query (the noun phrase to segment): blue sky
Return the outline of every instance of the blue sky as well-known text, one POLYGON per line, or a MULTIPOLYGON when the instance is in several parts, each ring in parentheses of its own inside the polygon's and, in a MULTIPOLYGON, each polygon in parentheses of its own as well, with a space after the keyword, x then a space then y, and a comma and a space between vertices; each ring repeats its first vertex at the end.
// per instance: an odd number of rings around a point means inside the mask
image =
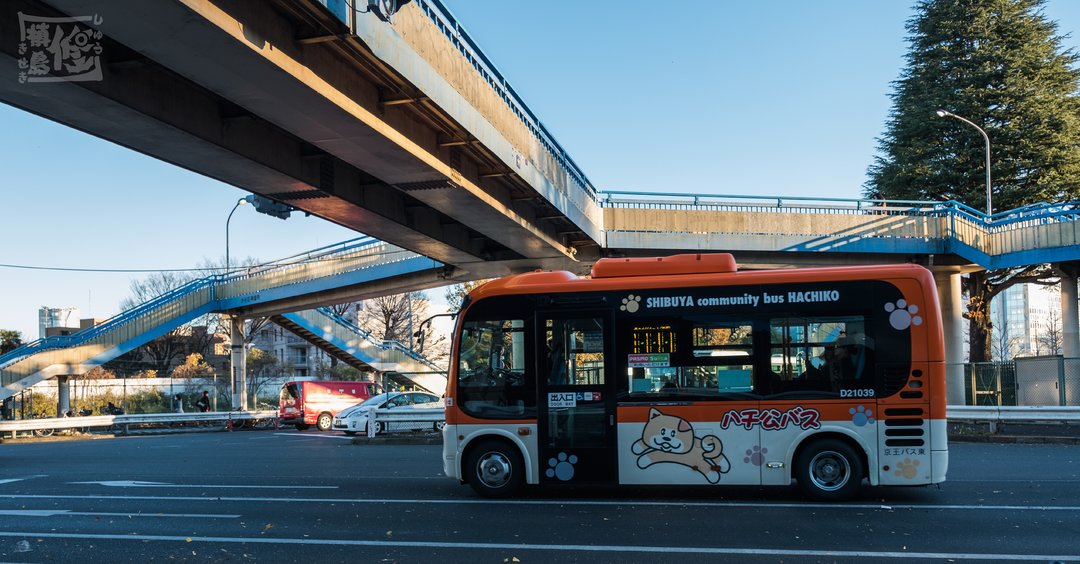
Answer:
MULTIPOLYGON (((887 96, 902 67, 906 48, 904 22, 912 15, 911 2, 895 0, 733 1, 662 3, 627 0, 508 2, 501 0, 443 0, 598 189, 857 198, 890 107, 887 96)), ((98 269, 191 269, 206 259, 223 260, 225 220, 242 191, 0 104, 1 264, 98 269)), ((135 274, 38 271, 0 267, 0 329, 17 329, 28 341, 37 337, 37 307, 79 307, 82 317, 106 318, 117 313, 135 274)), ((294 217, 284 221, 241 207, 232 218, 231 256, 275 259, 358 235, 313 217, 294 217)), ((1051 0, 1044 11, 1064 35, 1080 32, 1080 1, 1051 0)), ((1063 45, 1077 49, 1080 43, 1072 36, 1063 45)))

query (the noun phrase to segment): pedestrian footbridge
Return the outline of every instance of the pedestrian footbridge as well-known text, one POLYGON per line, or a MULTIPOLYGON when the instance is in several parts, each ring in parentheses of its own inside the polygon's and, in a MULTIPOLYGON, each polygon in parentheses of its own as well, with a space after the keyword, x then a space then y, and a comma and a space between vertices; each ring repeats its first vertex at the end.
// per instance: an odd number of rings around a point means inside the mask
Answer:
POLYGON ((1080 260, 1080 202, 1034 205, 989 216, 958 202, 853 200, 849 199, 624 192, 602 192, 605 247, 609 253, 654 254, 659 250, 686 251, 722 251, 735 253, 740 265, 778 266, 799 263, 822 264, 852 262, 912 261, 930 265, 970 265, 970 269, 999 269, 1033 264, 1058 263, 1080 260))
MULTIPOLYGON (((44 338, 30 343, 0 357, 0 399, 5 399, 42 380, 72 374, 82 374, 203 315, 221 313, 244 317, 285 314, 296 323, 354 356, 355 360, 376 368, 394 366, 407 378, 410 372, 429 372, 434 369, 418 356, 405 357, 398 346, 360 342, 355 335, 341 339, 336 336, 346 333, 324 328, 332 318, 324 314, 286 313, 338 301, 347 301, 343 295, 358 299, 387 293, 386 287, 407 291, 443 285, 444 265, 426 257, 365 237, 242 271, 201 278, 120 314, 100 324, 69 336, 44 338)), ((425 378, 424 383, 432 385, 432 378, 425 378)))

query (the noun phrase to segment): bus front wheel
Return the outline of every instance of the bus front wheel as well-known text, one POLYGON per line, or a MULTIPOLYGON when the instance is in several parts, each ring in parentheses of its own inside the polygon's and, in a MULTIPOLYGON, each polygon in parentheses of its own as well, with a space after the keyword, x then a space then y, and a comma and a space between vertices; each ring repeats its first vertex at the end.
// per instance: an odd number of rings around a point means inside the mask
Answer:
POLYGON ((520 454, 516 448, 502 441, 483 441, 471 449, 466 464, 469 484, 480 496, 492 498, 510 497, 519 490, 524 481, 524 464, 520 454))
POLYGON ((823 501, 838 501, 852 498, 861 485, 864 475, 862 459, 852 447, 843 441, 832 439, 824 439, 813 442, 799 456, 796 467, 796 477, 799 487, 808 498, 823 501))

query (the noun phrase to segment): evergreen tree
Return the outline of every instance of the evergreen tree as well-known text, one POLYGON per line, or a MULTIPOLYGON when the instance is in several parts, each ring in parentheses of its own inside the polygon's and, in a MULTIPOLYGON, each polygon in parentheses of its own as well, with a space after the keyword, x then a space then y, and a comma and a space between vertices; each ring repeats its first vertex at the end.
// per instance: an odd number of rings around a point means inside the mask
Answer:
POLYGON ((0 354, 6 353, 19 347, 23 344, 21 332, 14 330, 6 330, 0 329, 0 354))
MULTIPOLYGON (((934 114, 939 108, 964 117, 985 130, 991 140, 992 198, 995 210, 1006 210, 1037 202, 1067 201, 1080 196, 1080 109, 1077 87, 1080 73, 1074 66, 1078 58, 1071 50, 1062 50, 1055 25, 1042 14, 1043 0, 919 0, 914 17, 907 22, 910 45, 906 64, 891 96, 893 104, 865 190, 865 195, 889 199, 954 200, 985 211, 985 139, 970 125, 934 114)), ((990 360, 991 342, 989 306, 992 297, 1012 284, 1046 277, 1052 274, 1044 264, 1021 268, 970 274, 966 283, 972 361, 990 360)))

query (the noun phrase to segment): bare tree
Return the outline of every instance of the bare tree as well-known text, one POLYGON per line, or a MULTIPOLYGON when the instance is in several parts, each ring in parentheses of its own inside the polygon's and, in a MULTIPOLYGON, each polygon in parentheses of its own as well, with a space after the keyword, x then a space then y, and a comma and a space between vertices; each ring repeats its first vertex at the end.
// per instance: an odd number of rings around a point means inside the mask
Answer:
POLYGON ((1048 312, 1047 318, 1043 323, 1036 340, 1039 349, 1037 354, 1044 355, 1058 355, 1062 353, 1062 348, 1063 336, 1061 318, 1056 308, 1051 307, 1048 312))
POLYGON ((438 362, 448 357, 449 339, 445 333, 437 331, 432 323, 425 323, 429 318, 430 301, 422 291, 380 297, 358 303, 357 323, 361 328, 370 332, 374 338, 390 341, 395 341, 434 362, 438 362))
POLYGON ((275 355, 257 348, 252 348, 248 351, 247 362, 247 375, 248 379, 247 388, 251 405, 257 405, 258 394, 269 381, 293 372, 293 366, 288 362, 279 360, 275 355))
POLYGON ((1002 332, 999 332, 992 344, 992 360, 1002 362, 1011 360, 1019 351, 1023 340, 1017 336, 1002 332))

